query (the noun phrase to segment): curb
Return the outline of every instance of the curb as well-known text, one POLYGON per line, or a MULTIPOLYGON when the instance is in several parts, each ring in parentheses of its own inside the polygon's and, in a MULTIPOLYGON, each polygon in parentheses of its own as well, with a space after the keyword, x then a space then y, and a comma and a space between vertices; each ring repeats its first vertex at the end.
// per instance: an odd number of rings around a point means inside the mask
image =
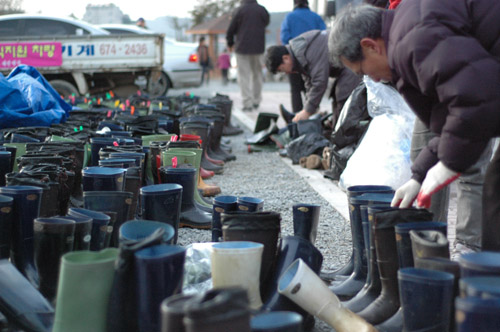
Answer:
MULTIPOLYGON (((349 219, 349 210, 347 202, 347 195, 332 181, 324 178, 320 171, 303 168, 299 165, 293 165, 291 160, 288 158, 281 158, 284 164, 291 168, 293 170, 300 176, 320 195, 328 202, 330 203, 333 208, 339 212, 347 222, 349 219)), ((237 120, 251 131, 252 131, 255 126, 255 121, 242 111, 240 109, 233 106, 232 114, 237 120)))

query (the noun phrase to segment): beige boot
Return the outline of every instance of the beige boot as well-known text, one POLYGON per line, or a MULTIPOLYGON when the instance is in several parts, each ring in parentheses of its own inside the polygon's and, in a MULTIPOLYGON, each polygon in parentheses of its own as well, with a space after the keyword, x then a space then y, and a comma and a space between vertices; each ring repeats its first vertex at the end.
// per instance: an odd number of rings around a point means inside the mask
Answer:
POLYGON ((262 302, 259 289, 260 285, 259 282, 262 256, 264 245, 260 243, 245 241, 229 241, 214 244, 211 256, 211 265, 213 288, 223 288, 235 286, 244 288, 247 292, 251 309, 258 309, 262 306, 262 302))
POLYGON ((331 292, 327 286, 301 259, 296 259, 284 273, 279 282, 278 289, 279 293, 286 296, 309 313, 324 321, 338 332, 376 332, 377 330, 363 319, 351 311, 343 307, 340 301, 335 294, 331 292))

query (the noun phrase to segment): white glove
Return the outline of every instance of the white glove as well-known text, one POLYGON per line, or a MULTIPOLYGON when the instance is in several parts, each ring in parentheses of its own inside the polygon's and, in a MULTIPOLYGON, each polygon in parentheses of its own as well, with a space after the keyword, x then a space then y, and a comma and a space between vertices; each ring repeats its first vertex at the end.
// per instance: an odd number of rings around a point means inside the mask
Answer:
POLYGON ((416 197, 419 192, 421 185, 417 180, 411 179, 400 187, 397 190, 391 203, 391 206, 394 207, 406 208, 411 207, 416 197))
POLYGON ((451 170, 445 166, 442 162, 438 162, 436 165, 429 169, 423 182, 419 193, 417 199, 417 206, 421 208, 429 208, 431 204, 431 197, 432 195, 448 185, 459 177, 460 173, 451 170))

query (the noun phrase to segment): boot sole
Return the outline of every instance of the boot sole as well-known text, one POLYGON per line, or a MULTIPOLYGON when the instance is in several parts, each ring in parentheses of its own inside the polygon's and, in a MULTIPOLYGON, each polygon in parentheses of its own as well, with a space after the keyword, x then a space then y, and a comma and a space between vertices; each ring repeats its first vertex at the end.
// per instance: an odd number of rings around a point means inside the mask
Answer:
POLYGON ((211 229, 211 223, 205 224, 194 224, 182 222, 179 223, 179 228, 184 228, 184 227, 188 228, 203 229, 211 229))

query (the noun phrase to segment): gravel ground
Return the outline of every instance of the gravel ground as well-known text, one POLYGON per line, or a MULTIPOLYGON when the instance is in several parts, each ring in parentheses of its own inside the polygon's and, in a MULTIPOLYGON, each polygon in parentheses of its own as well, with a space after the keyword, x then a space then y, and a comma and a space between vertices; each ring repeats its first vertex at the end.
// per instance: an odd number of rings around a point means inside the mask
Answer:
MULTIPOLYGON (((264 210, 279 212, 282 218, 281 229, 281 236, 293 235, 292 212, 292 205, 299 203, 308 203, 319 204, 321 208, 317 239, 315 244, 324 256, 323 270, 332 270, 344 264, 349 258, 351 251, 351 238, 349 225, 341 215, 324 199, 299 175, 283 162, 277 152, 268 152, 248 153, 244 143, 245 137, 251 133, 245 129, 245 133, 237 136, 225 137, 231 140, 232 153, 237 156, 237 160, 226 163, 223 174, 204 181, 210 184, 215 184, 221 187, 222 195, 251 196, 264 199, 264 210)), ((184 245, 197 242, 209 242, 211 238, 211 231, 182 228, 179 232, 179 244, 184 245)), ((324 323, 318 320, 314 332, 334 331, 324 323)), ((232 123, 237 123, 236 118, 232 123)))

